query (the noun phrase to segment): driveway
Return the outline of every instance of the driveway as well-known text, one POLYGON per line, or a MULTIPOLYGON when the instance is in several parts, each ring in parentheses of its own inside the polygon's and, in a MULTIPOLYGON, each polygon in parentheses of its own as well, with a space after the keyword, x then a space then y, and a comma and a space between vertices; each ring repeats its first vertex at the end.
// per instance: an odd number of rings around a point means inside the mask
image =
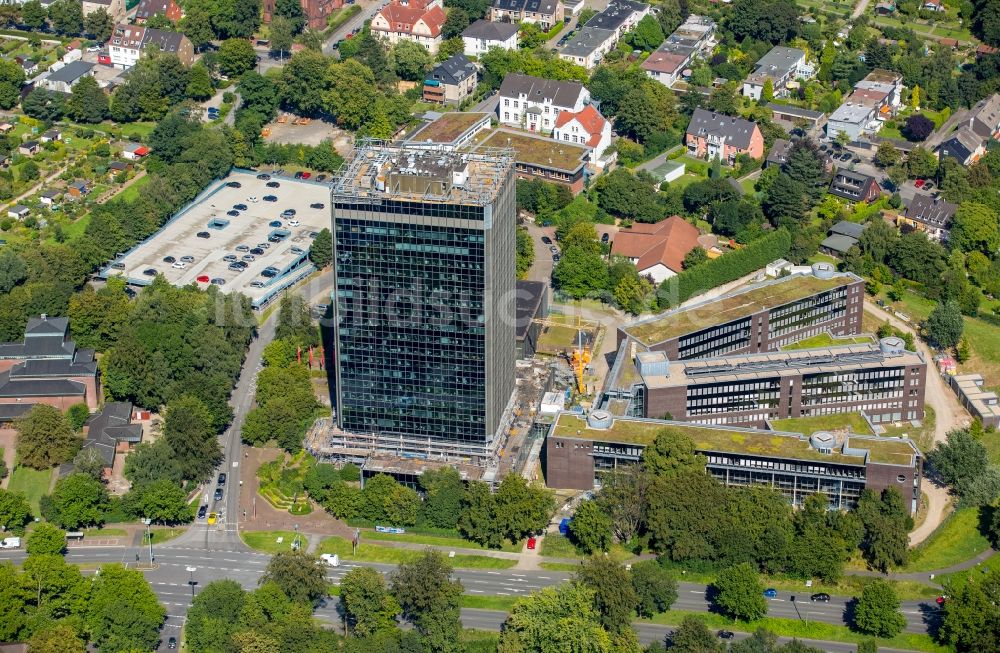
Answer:
POLYGON ((926 149, 933 151, 950 133, 955 126, 967 119, 970 113, 969 109, 961 109, 954 113, 943 123, 941 127, 933 132, 922 145, 926 149))

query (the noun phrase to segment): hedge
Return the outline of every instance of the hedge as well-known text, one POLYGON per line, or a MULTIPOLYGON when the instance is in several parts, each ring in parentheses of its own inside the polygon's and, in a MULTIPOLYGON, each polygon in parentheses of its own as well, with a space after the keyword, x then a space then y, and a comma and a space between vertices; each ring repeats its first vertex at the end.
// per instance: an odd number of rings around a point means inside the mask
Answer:
POLYGON ((773 261, 787 255, 791 247, 792 238, 786 228, 782 228, 753 242, 743 248, 698 265, 667 280, 657 288, 657 297, 659 305, 664 308, 679 305, 690 298, 703 293, 722 284, 730 282, 761 268, 773 261))

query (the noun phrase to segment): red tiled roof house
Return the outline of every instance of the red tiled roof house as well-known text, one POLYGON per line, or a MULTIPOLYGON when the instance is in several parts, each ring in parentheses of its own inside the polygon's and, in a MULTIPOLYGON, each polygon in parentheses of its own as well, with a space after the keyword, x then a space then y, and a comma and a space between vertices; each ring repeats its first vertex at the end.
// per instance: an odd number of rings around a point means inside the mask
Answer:
POLYGON ((682 263, 686 255, 698 245, 699 230, 681 217, 675 215, 661 222, 653 224, 636 223, 629 229, 620 231, 614 238, 611 251, 612 256, 622 256, 635 264, 640 275, 649 275, 657 284, 683 271, 682 263))
POLYGON ((554 139, 567 142, 585 145, 593 149, 592 162, 599 167, 603 167, 615 159, 613 153, 605 160, 605 155, 611 144, 611 125, 593 105, 586 105, 580 112, 561 111, 557 117, 553 135, 554 139))
POLYGON ((747 154, 753 158, 760 159, 764 153, 764 139, 758 126, 751 121, 712 112, 700 108, 695 110, 686 132, 685 142, 690 155, 699 158, 713 160, 718 157, 723 164, 731 165, 735 163, 735 159, 738 154, 747 154))
POLYGON ((439 0, 411 0, 404 2, 393 0, 379 11, 372 19, 370 27, 373 34, 379 36, 393 45, 404 40, 412 41, 426 47, 430 53, 436 54, 442 41, 442 31, 446 17, 439 0))

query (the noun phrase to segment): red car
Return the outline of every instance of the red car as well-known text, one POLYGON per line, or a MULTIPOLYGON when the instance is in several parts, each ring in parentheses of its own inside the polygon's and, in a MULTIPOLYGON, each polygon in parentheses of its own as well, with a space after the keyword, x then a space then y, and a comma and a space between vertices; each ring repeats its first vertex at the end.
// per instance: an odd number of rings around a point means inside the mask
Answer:
POLYGON ((944 605, 948 597, 944 596, 938 596, 936 599, 936 603, 940 606, 944 605))
POLYGON ((202 275, 197 277, 197 282, 202 283, 208 283, 209 281, 209 276, 205 275, 202 275))
POLYGON ((311 173, 309 172, 302 172, 302 174, 301 178, 304 179, 308 179, 311 177, 311 173))
POLYGON ((535 537, 530 537, 527 542, 527 547, 529 550, 533 550, 536 548, 536 544, 537 542, 535 537))
POLYGON ((915 187, 919 189, 920 188, 924 185, 925 181, 926 180, 921 179, 917 179, 915 182, 915 187))

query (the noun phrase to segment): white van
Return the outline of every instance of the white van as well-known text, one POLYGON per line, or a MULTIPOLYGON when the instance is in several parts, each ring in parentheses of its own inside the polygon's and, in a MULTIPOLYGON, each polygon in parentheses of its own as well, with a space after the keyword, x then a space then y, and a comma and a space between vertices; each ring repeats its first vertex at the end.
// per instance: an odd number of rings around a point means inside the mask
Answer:
POLYGON ((340 567, 340 562, 338 554, 322 554, 319 559, 324 563, 332 567, 340 567))
POLYGON ((21 539, 18 537, 11 537, 0 540, 0 549, 15 549, 20 548, 21 544, 21 539))

